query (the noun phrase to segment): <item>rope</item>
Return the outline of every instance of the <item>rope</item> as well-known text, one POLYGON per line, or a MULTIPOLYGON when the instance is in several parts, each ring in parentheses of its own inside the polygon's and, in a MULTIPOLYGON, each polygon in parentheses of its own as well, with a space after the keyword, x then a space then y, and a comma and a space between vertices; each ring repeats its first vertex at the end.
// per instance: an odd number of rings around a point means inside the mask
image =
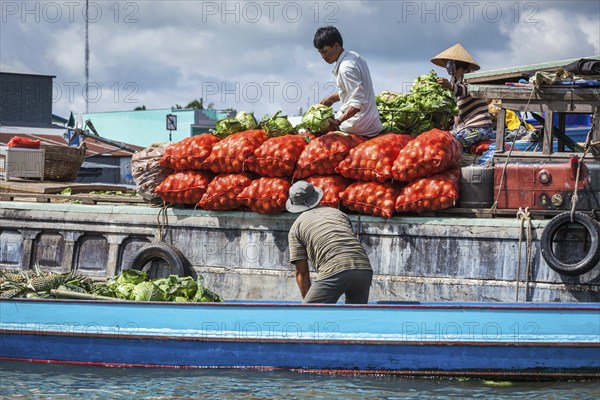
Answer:
POLYGON ((592 134, 595 121, 599 117, 598 112, 599 108, 596 108, 593 115, 592 119, 592 123, 587 135, 586 140, 584 147, 584 152, 582 157, 578 160, 575 183, 573 194, 571 198, 571 211, 570 209, 571 220, 572 224, 574 221, 574 214, 578 200, 578 187, 580 175, 581 166, 585 157, 593 146, 600 144, 600 142, 592 142, 592 134))
POLYGON ((163 230, 167 225, 168 227, 168 218, 167 211, 168 207, 166 202, 163 202, 163 206, 159 209, 157 216, 158 242, 163 242, 164 240, 163 230))
MULTIPOLYGON (((507 167, 514 148, 517 140, 517 135, 515 135, 513 140, 503 167, 497 192, 495 200, 492 206, 489 210, 491 214, 495 214, 498 207, 498 203, 501 192, 503 185, 507 167)), ((528 108, 534 92, 536 91, 534 86, 531 91, 527 102, 525 106, 524 113, 527 113, 528 108)), ((500 134, 504 135, 504 132, 496 134, 500 134)))
POLYGON ((527 267, 526 271, 525 294, 525 302, 529 301, 529 285, 531 272, 532 258, 532 229, 531 216, 528 208, 526 208, 524 217, 525 217, 528 223, 527 227, 526 236, 527 243, 526 254, 527 267))
POLYGON ((517 215, 517 219, 519 219, 520 225, 517 259, 517 266, 515 286, 515 301, 519 302, 519 286, 520 282, 521 260, 521 251, 524 223, 526 219, 528 223, 526 234, 526 240, 527 244, 526 253, 527 266, 526 275, 526 288, 525 301, 528 301, 529 277, 530 273, 531 259, 532 250, 531 252, 531 216, 528 208, 523 209, 519 208, 517 215))

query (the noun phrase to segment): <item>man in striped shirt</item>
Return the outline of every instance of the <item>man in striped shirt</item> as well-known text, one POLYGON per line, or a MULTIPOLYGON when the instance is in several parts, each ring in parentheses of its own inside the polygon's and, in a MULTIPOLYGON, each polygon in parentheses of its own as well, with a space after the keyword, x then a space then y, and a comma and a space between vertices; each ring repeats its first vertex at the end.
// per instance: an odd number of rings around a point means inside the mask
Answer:
POLYGON ((469 151, 470 147, 474 144, 491 138, 493 132, 491 118, 488 109, 488 105, 486 99, 479 99, 472 97, 469 93, 468 86, 463 82, 464 74, 481 69, 471 56, 459 43, 438 55, 431 60, 435 65, 445 67, 451 78, 450 82, 447 78, 439 78, 438 83, 442 86, 452 91, 456 95, 459 112, 455 119, 454 128, 452 132, 461 143, 463 147, 463 151, 469 151))
POLYGON ((336 303, 343 293, 345 296, 345 303, 350 304, 367 304, 373 272, 366 252, 354 233, 347 215, 337 209, 329 207, 317 207, 323 195, 322 190, 303 181, 298 181, 290 189, 286 208, 293 213, 301 212, 291 228, 288 236, 290 260, 296 267, 296 278, 304 303, 336 303), (309 260, 318 273, 315 282, 311 285, 309 269, 309 260))

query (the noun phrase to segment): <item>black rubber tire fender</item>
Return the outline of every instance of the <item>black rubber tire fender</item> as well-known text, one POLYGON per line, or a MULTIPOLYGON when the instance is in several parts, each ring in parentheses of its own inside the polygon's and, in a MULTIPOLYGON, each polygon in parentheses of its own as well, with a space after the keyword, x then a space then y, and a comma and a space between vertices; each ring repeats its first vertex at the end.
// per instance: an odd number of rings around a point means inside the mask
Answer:
POLYGON ((181 251, 175 247, 166 243, 154 243, 141 249, 137 254, 124 264, 122 269, 133 269, 142 270, 145 265, 150 262, 156 260, 164 260, 169 266, 171 268, 172 274, 181 277, 187 276, 189 263, 181 251))
POLYGON ((578 276, 588 272, 594 268, 600 261, 600 225, 591 217, 586 214, 579 212, 574 212, 573 217, 573 222, 582 226, 587 230, 591 238, 591 242, 589 250, 585 257, 576 263, 568 264, 558 259, 554 253, 552 245, 556 234, 558 230, 571 223, 571 212, 565 212, 554 217, 547 225, 543 231, 540 242, 541 254, 549 267, 560 274, 568 276, 578 276))

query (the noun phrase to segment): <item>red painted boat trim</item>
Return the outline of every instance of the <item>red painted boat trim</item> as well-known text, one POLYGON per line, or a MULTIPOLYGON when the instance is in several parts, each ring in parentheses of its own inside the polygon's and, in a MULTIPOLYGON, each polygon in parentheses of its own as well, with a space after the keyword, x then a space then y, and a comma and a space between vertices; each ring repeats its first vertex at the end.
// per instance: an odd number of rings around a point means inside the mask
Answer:
POLYGON ((591 348, 600 347, 600 342, 501 342, 455 341, 415 341, 383 340, 355 340, 347 339, 343 340, 319 339, 314 340, 308 339, 279 339, 257 338, 239 338, 227 337, 223 338, 211 337, 173 336, 149 335, 121 334, 84 333, 74 332, 69 333, 42 331, 14 330, 0 330, 0 335, 27 335, 61 337, 76 337, 93 338, 139 340, 176 341, 209 342, 263 343, 300 344, 367 345, 396 345, 419 346, 470 346, 511 347, 584 347, 591 348))
POLYGON ((189 366, 185 365, 179 366, 169 366, 149 364, 108 363, 102 362, 84 362, 42 359, 16 358, 0 356, 0 361, 9 361, 43 363, 54 364, 130 368, 181 369, 226 369, 268 371, 288 371, 300 373, 347 375, 385 375, 430 377, 443 376, 496 377, 519 378, 515 380, 545 379, 560 380, 600 380, 600 372, 577 371, 571 372, 539 372, 505 371, 501 370, 493 371, 464 371, 460 370, 454 371, 422 370, 359 370, 337 369, 292 369, 258 366, 253 367, 243 366, 189 366))

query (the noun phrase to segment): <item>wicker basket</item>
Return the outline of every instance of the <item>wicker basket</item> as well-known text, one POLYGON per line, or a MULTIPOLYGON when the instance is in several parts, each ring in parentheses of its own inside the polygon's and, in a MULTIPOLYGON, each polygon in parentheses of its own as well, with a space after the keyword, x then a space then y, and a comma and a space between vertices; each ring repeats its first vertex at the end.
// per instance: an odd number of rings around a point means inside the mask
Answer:
POLYGON ((44 180, 66 182, 75 180, 85 157, 86 149, 85 142, 78 147, 42 144, 42 148, 45 148, 44 169, 44 180))

